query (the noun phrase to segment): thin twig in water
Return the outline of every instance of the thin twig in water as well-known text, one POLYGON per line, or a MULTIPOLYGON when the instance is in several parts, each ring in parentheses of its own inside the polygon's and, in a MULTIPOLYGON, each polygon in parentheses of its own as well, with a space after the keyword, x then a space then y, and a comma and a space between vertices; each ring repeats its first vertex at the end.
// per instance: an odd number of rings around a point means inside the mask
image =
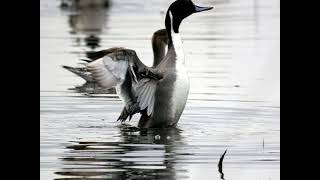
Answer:
POLYGON ((227 151, 227 148, 220 158, 218 165, 218 170, 221 175, 221 179, 224 180, 223 165, 223 160, 225 155, 227 151))

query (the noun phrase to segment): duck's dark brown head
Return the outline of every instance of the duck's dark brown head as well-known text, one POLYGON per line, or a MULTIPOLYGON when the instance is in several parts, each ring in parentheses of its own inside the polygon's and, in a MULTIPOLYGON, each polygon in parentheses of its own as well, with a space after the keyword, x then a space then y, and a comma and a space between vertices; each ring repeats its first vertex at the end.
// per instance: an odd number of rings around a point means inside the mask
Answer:
POLYGON ((179 33, 179 27, 183 19, 184 19, 194 13, 205 11, 212 9, 214 7, 201 7, 196 5, 190 0, 177 0, 171 4, 168 9, 165 22, 167 31, 170 29, 172 24, 173 31, 176 33, 179 33))

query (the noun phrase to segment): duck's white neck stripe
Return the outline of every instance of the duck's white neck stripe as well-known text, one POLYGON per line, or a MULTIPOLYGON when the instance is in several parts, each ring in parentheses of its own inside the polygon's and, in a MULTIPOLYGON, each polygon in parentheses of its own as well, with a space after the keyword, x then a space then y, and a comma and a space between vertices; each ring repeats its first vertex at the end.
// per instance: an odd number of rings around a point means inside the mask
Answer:
POLYGON ((179 61, 183 63, 184 63, 184 58, 185 58, 184 54, 182 41, 179 33, 175 33, 173 29, 173 17, 171 11, 169 11, 170 20, 171 28, 170 33, 171 31, 171 35, 173 47, 176 53, 177 57, 177 61, 179 61))

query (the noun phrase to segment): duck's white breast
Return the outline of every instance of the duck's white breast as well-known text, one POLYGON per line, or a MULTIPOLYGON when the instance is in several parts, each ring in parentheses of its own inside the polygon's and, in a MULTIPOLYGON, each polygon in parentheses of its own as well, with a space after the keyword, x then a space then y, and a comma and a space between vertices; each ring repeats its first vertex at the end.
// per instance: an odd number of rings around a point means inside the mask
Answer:
POLYGON ((189 79, 187 71, 183 64, 179 62, 177 62, 176 71, 176 80, 173 85, 174 86, 173 90, 173 94, 172 99, 171 98, 173 116, 176 121, 179 119, 181 114, 185 107, 187 100, 189 92, 189 79))

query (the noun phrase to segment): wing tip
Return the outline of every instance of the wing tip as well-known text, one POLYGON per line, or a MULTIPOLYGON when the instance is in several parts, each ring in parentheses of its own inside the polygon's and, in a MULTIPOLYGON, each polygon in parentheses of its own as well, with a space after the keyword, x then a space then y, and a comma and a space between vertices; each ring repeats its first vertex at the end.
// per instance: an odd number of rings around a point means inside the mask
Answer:
POLYGON ((62 68, 70 70, 68 69, 72 69, 72 67, 64 65, 61 65, 62 68))

